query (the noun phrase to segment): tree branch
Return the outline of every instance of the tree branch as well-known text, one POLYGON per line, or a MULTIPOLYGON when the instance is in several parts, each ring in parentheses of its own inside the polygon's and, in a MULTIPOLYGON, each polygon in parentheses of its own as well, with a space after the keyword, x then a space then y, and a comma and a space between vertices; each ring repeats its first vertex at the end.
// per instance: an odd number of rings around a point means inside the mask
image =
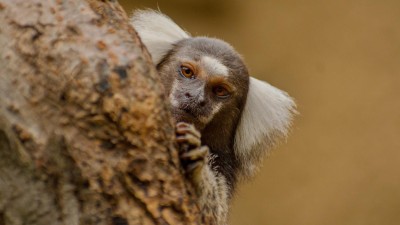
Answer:
POLYGON ((166 104, 162 86, 148 54, 131 26, 125 13, 116 1, 85 0, 0 0, 0 197, 0 224, 197 224, 201 221, 192 190, 181 173, 179 160, 174 144, 174 130, 166 104))

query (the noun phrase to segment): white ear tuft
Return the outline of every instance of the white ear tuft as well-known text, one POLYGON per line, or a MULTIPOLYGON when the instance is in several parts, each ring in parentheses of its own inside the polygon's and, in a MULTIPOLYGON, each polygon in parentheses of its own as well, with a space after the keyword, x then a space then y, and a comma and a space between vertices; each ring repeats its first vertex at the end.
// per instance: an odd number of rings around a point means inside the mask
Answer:
POLYGON ((296 113, 294 101, 285 92, 278 89, 263 81, 250 77, 249 89, 245 107, 244 107, 235 137, 235 144, 234 146, 235 152, 239 157, 245 177, 251 177, 257 168, 264 155, 279 139, 287 135, 292 119, 294 113, 296 113))
POLYGON ((174 44, 183 39, 191 37, 190 35, 181 28, 175 23, 167 16, 157 11, 151 10, 136 10, 131 18, 131 23, 140 36, 142 41, 149 51, 153 59, 154 64, 157 65, 168 52, 172 49, 174 44))

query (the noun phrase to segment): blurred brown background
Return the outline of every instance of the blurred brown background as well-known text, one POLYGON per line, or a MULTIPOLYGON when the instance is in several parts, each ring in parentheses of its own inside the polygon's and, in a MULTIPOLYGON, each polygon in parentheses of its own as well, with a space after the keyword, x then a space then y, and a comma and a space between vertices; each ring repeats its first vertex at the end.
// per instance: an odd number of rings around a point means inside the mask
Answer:
POLYGON ((253 182, 242 186, 235 200, 230 225, 400 225, 400 0, 328 0, 324 1, 310 0, 255 0, 251 1, 227 0, 160 0, 156 1, 142 0, 120 0, 128 13, 137 8, 159 8, 192 34, 218 37, 232 44, 244 56, 252 74, 288 92, 296 99, 300 115, 296 119, 293 131, 286 144, 281 145, 265 162, 264 167, 253 182))

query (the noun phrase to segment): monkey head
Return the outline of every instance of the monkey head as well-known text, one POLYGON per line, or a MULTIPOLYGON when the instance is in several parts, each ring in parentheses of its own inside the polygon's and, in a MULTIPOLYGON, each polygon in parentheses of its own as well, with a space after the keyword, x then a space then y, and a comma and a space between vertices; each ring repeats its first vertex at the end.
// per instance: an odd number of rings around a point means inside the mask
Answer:
POLYGON ((202 137, 202 143, 208 145, 212 152, 219 152, 220 161, 227 162, 226 168, 236 167, 235 171, 239 171, 243 177, 251 177, 258 167, 263 156, 274 144, 287 135, 294 113, 296 113, 294 101, 283 91, 253 77, 249 76, 248 71, 240 55, 227 43, 218 39, 203 37, 193 37, 182 29, 167 16, 152 10, 137 10, 131 18, 132 24, 150 53, 159 73, 172 107, 172 112, 176 120, 194 124, 197 129, 201 131, 202 137))
POLYGON ((178 122, 182 121, 194 124, 198 130, 202 131, 210 124, 219 123, 213 119, 223 117, 227 124, 232 124, 231 129, 238 123, 246 98, 249 84, 249 76, 246 67, 238 53, 227 43, 217 39, 202 37, 197 37, 182 40, 175 44, 173 49, 169 52, 157 66, 162 81, 164 85, 171 104, 173 116, 178 122))

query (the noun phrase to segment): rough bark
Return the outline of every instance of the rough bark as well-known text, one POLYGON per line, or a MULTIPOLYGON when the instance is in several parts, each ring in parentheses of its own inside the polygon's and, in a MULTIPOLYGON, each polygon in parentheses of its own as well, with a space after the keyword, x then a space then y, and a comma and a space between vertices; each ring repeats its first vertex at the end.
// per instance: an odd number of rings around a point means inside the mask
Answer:
POLYGON ((174 142, 174 130, 165 102, 159 79, 149 57, 133 29, 127 22, 127 16, 115 0, 0 0, 0 225, 35 224, 113 224, 117 225, 150 224, 199 224, 201 219, 190 186, 185 183, 174 142))

